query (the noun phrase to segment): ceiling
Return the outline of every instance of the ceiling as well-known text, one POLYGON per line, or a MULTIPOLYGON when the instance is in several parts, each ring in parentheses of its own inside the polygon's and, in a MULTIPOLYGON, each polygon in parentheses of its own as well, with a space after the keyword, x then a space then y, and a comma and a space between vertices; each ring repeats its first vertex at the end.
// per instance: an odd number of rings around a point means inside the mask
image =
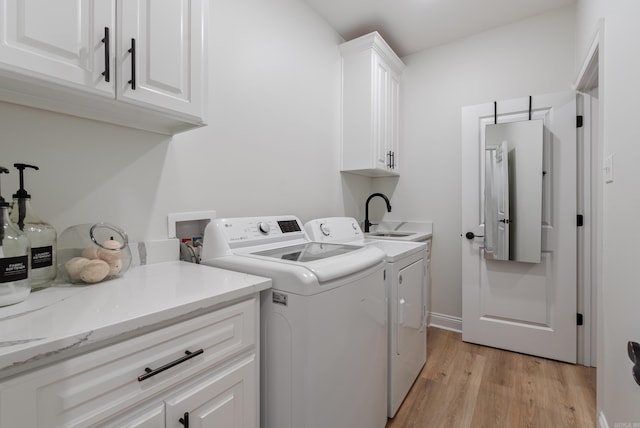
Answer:
POLYGON ((320 15, 347 41, 373 31, 378 31, 397 54, 401 57, 438 45, 444 44, 480 32, 572 4, 576 0, 303 0, 320 15))

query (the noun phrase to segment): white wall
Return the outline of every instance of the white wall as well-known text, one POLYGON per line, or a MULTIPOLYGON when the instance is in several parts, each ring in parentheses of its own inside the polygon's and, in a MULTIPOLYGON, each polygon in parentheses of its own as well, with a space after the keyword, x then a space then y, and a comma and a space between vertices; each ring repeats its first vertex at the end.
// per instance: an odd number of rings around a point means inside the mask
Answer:
POLYGON ((602 421, 610 426, 637 426, 640 422, 640 388, 631 377, 632 364, 627 357, 626 346, 628 340, 640 342, 640 312, 637 304, 640 300, 637 269, 640 252, 636 243, 640 240, 640 231, 634 227, 640 212, 638 161, 640 157, 640 130, 637 125, 637 100, 640 95, 640 52, 635 44, 640 38, 640 28, 637 24, 637 18, 640 14, 640 2, 628 0, 579 0, 577 8, 578 26, 578 51, 583 56, 576 62, 580 66, 602 18, 604 23, 600 49, 599 92, 601 115, 601 149, 604 156, 614 155, 614 182, 603 186, 603 217, 602 278, 599 307, 598 368, 598 407, 602 421))
POLYGON ((296 0, 213 0, 210 5, 209 58, 209 126, 178 135, 172 138, 8 104, 0 103, 0 164, 14 170, 3 179, 2 193, 8 200, 17 188, 18 175, 12 166, 14 162, 34 163, 42 168, 39 172, 29 173, 27 183, 36 211, 60 231, 70 225, 96 221, 110 221, 123 227, 134 241, 167 238, 166 214, 172 212, 215 209, 219 216, 235 216, 292 213, 306 220, 319 216, 359 214, 371 183, 358 177, 343 178, 339 172, 339 127, 340 55, 337 46, 342 40, 337 33, 305 5, 296 0))
POLYGON ((432 273, 431 312, 456 317, 461 317, 461 199, 461 108, 464 106, 571 89, 574 73, 574 7, 572 6, 509 25, 494 29, 460 41, 438 47, 403 58, 406 65, 401 105, 404 118, 401 159, 402 174, 399 180, 375 179, 374 187, 390 195, 394 210, 386 218, 404 220, 433 220, 434 224, 432 273))

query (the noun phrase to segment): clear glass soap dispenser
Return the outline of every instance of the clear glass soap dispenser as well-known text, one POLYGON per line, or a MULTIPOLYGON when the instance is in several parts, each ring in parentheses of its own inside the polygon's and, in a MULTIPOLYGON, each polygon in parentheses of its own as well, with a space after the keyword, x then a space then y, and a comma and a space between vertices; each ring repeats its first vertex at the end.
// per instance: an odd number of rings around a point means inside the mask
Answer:
POLYGON ((24 181, 24 168, 40 169, 36 166, 15 162, 14 167, 18 168, 20 188, 13 196, 13 201, 11 213, 11 220, 20 230, 26 234, 30 242, 31 250, 31 258, 30 262, 31 272, 31 285, 33 289, 48 287, 57 276, 56 250, 57 232, 51 225, 41 220, 36 214, 31 205, 31 195, 25 190, 24 181))
MULTIPOLYGON (((18 303, 26 299, 29 295, 31 291, 29 258, 30 252, 30 245, 29 240, 26 235, 22 232, 11 222, 8 210, 10 205, 5 200, 0 192, 0 233, 0 306, 4 306, 18 303)), ((0 166, 0 175, 4 173, 9 173, 8 169, 0 166)))

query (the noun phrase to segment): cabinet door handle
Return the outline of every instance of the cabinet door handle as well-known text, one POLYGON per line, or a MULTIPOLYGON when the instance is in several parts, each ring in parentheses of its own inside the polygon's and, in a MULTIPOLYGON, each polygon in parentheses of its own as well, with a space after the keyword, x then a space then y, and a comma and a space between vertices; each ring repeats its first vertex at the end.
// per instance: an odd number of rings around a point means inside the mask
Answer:
POLYGON ((203 354, 204 350, 200 349, 194 352, 185 351, 185 356, 177 359, 154 370, 150 368, 145 368, 146 373, 138 377, 138 381, 141 382, 179 364, 180 364, 198 355, 203 354))
POLYGON ((389 151, 387 153, 387 167, 390 168, 391 168, 391 153, 393 152, 389 151))
POLYGON ((131 55, 131 79, 127 82, 131 85, 131 89, 134 90, 136 89, 136 43, 134 38, 132 38, 131 41, 131 48, 127 51, 132 54, 131 55))
POLYGON ((105 78, 105 82, 110 82, 110 32, 109 27, 104 27, 104 38, 101 40, 104 44, 104 54, 105 70, 101 73, 105 78))
POLYGON ((391 151, 391 169, 395 169, 395 152, 391 151))
POLYGON ((185 412, 182 419, 181 417, 179 420, 179 421, 185 428, 189 428, 189 413, 187 412, 185 412))

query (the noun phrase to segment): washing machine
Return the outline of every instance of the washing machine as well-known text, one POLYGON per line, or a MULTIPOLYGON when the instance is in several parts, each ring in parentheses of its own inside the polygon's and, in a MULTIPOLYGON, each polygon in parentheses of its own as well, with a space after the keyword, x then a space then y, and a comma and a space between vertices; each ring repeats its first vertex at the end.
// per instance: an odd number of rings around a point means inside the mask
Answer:
POLYGON ((261 364, 261 428, 384 428, 386 424, 386 340, 384 252, 377 248, 334 243, 317 243, 309 240, 299 219, 294 216, 278 216, 217 219, 207 225, 203 239, 202 264, 272 278, 272 289, 261 292, 260 358, 261 364))
POLYGON ((426 362, 426 328, 427 324, 426 289, 427 276, 426 265, 426 243, 365 238, 356 220, 348 217, 329 217, 310 221, 305 224, 305 229, 312 240, 319 242, 337 242, 355 245, 375 246, 385 252, 387 305, 387 350, 388 364, 387 371, 388 391, 387 416, 393 418, 426 362))

